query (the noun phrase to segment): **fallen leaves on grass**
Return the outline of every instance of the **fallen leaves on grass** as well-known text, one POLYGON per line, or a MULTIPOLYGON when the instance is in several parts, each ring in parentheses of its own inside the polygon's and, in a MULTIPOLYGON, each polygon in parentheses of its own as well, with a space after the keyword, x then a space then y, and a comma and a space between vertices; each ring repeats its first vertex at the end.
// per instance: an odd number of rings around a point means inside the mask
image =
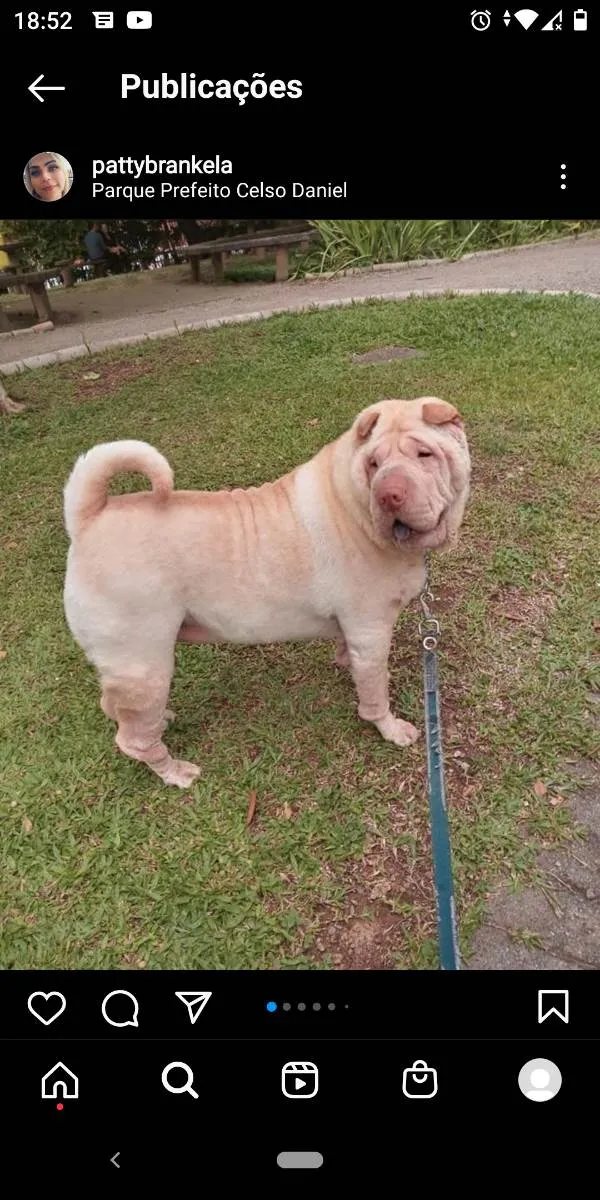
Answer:
POLYGON ((256 810, 257 794, 253 789, 250 794, 246 823, 247 827, 253 822, 256 810))
POLYGON ((378 880, 371 889, 370 896, 372 900, 379 900, 384 899, 392 889, 393 885, 389 880, 378 880))
POLYGON ((23 828, 25 833, 29 833, 32 831, 33 825, 32 821, 28 817, 24 817, 23 822, 23 828))
POLYGON ((545 796, 547 792, 547 788, 542 780, 537 780, 533 786, 533 790, 537 797, 541 797, 545 796))

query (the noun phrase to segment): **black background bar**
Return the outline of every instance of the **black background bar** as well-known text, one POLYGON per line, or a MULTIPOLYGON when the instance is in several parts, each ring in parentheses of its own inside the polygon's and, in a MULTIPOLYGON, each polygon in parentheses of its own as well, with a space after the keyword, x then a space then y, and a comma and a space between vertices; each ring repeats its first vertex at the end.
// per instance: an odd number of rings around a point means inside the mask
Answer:
MULTIPOLYGON (((340 972, 132 972, 25 972, 3 973, 0 1015, 3 1038, 52 1040, 87 1039, 133 1041, 144 1038, 201 1040, 266 1038, 351 1039, 437 1038, 442 1039, 513 1039, 537 1037, 563 1040, 599 1037, 599 980, 596 972, 340 972), (103 1020, 102 1000, 114 990, 128 990, 139 1001, 138 1028, 115 1028, 103 1020), (67 1008, 57 1020, 45 1027, 28 1011, 27 999, 35 991, 63 993, 67 1008), (568 1024, 554 1014, 538 1024, 538 989, 568 990, 568 1024), (212 991, 212 996, 192 1026, 186 1005, 174 995, 178 991, 212 991), (266 1011, 269 1001, 278 1004, 274 1012, 266 1011)), ((124 998, 122 1012, 127 1015, 134 1006, 124 998)), ((550 1005, 563 1003, 558 996, 550 1005)))
MULTIPOLYGON (((542 21, 554 16, 551 6, 528 31, 513 20, 505 27, 502 7, 491 9, 491 28, 479 33, 472 25, 473 4, 445 6, 439 13, 424 5, 365 15, 365 24, 332 23, 312 12, 294 15, 295 31, 284 37, 279 23, 268 18, 237 25, 232 17, 198 8, 176 14, 169 6, 152 4, 153 29, 135 32, 125 28, 125 6, 116 9, 114 30, 94 29, 92 10, 74 10, 71 31, 19 31, 12 12, 0 17, 5 98, 10 93, 20 120, 3 125, 3 217, 46 217, 43 204, 26 194, 21 175, 27 159, 46 147, 65 155, 75 170, 71 193, 52 209, 52 218, 180 215, 382 218, 597 218, 598 198, 587 122, 596 107, 597 31, 592 12, 587 32, 573 32, 571 9, 565 9, 562 31, 541 32, 542 21), (233 175, 163 176, 172 184, 223 184, 232 187, 231 197, 92 198, 92 159, 150 158, 230 158, 233 175), (182 73, 211 81, 300 80, 301 98, 227 99, 145 99, 139 90, 121 98, 121 75, 136 74, 141 80, 180 79, 182 73), (294 180, 308 186, 345 185, 345 197, 240 198, 238 183, 292 186, 294 180), (42 74, 44 83, 66 88, 37 100, 28 87, 42 74), (567 165, 567 188, 561 189, 561 164, 567 165)), ((103 177, 105 184, 155 186, 155 174, 103 177)))

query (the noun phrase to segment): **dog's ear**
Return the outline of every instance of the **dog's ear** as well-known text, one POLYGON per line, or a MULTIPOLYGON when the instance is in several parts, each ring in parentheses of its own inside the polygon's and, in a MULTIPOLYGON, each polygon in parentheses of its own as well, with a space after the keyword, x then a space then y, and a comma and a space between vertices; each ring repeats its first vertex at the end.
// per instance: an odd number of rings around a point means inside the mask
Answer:
POLYGON ((424 400, 422 407, 422 419, 427 423, 433 425, 443 425, 451 423, 461 429, 464 429, 464 422, 458 410, 451 404, 445 401, 434 398, 424 400))
POLYGON ((369 436, 378 421, 381 414, 377 408, 371 406, 358 415, 353 426, 356 437, 360 441, 365 441, 369 436))

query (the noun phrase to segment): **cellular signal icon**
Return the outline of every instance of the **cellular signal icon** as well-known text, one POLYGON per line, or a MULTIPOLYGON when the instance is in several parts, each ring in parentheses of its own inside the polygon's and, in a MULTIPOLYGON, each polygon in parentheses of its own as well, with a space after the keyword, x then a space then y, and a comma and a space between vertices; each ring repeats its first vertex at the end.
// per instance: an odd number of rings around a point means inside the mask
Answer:
POLYGON ((527 30, 538 18, 539 14, 533 10, 528 9, 524 9, 516 12, 514 15, 521 25, 527 30))
POLYGON ((176 992, 175 994, 187 1007, 190 1021, 192 1025, 196 1022, 211 997, 212 992, 176 992))
POLYGON ((563 19, 562 9, 542 27, 542 31, 562 31, 563 19))

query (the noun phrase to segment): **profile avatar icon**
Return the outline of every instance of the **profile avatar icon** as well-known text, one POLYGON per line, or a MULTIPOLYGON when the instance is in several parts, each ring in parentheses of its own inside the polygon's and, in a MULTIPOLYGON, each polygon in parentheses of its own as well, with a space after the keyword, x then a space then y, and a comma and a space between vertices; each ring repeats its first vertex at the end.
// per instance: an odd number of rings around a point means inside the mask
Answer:
POLYGON ((534 1059, 524 1064, 519 1074, 518 1081, 520 1090, 526 1098, 535 1102, 543 1102, 555 1098, 562 1084, 562 1078, 559 1068, 552 1061, 544 1059, 534 1059))
POLYGON ((70 191, 73 181, 73 170, 71 164, 62 155, 51 152, 41 152, 29 159, 24 169, 23 176, 24 183, 30 195, 43 202, 51 202, 62 199, 70 191))

